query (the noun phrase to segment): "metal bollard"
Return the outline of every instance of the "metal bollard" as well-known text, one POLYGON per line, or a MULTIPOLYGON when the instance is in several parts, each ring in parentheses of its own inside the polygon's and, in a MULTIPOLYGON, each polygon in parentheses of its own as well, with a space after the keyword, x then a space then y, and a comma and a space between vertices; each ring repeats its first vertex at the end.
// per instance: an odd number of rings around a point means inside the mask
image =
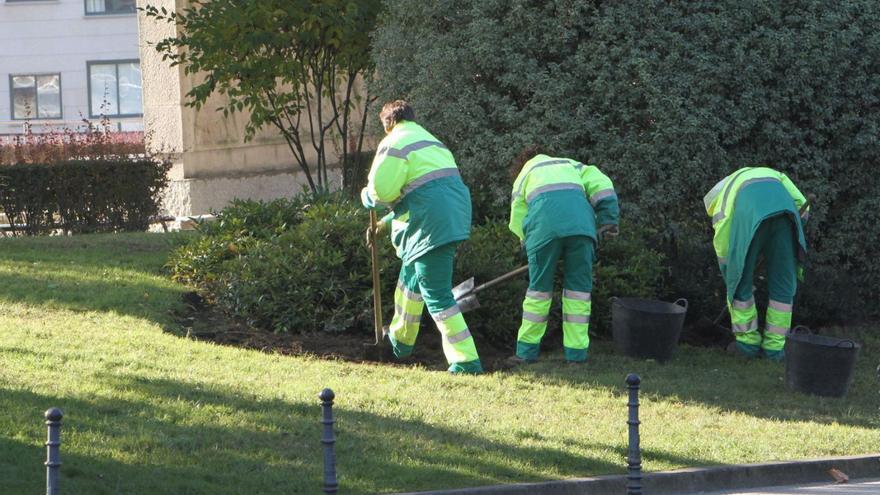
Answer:
POLYGON ((44 413, 48 430, 48 438, 45 444, 47 447, 47 459, 45 463, 47 468, 46 489, 47 495, 59 495, 59 476, 61 463, 60 458, 60 447, 61 421, 64 413, 58 408, 51 408, 44 413))
POLYGON ((629 412, 628 424, 629 436, 628 454, 627 461, 628 465, 627 482, 627 495, 642 495, 642 483, 640 446, 639 429, 640 422, 638 418, 638 413, 639 401, 638 397, 640 381, 639 375, 633 374, 629 374, 626 378, 626 382, 628 386, 629 394, 628 408, 629 412))
POLYGON ((329 494, 335 494, 338 490, 338 486, 336 474, 336 462, 334 448, 335 441, 333 427, 334 422, 332 408, 335 395, 331 389, 326 388, 318 395, 322 402, 323 417, 321 421, 323 425, 323 432, 321 442, 324 446, 323 450, 324 458, 324 493, 329 494))

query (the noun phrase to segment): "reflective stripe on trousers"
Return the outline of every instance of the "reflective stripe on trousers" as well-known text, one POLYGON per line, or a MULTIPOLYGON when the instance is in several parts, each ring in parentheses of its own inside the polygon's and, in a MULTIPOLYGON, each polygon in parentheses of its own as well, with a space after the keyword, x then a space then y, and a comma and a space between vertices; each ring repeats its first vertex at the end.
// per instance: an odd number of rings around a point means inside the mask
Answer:
POLYGON ((473 361, 478 359, 476 349, 470 332, 458 305, 455 305, 432 315, 434 320, 442 337, 442 345, 447 358, 450 363, 461 363, 473 361))
POLYGON ((773 300, 771 299, 769 302, 766 314, 766 332, 783 335, 787 333, 791 325, 792 313, 792 304, 773 300))
POLYGON ((572 291, 567 289, 563 291, 562 303, 563 311, 563 344, 565 348, 579 350, 588 348, 589 344, 589 324, 591 313, 591 294, 587 292, 572 291))
POLYGON ((531 290, 525 297, 522 305, 523 311, 521 325, 518 332, 517 341, 533 344, 539 344, 546 330, 549 312, 552 300, 549 293, 542 293, 534 294, 531 290), (539 298, 531 297, 538 294, 539 298))
POLYGON ((422 297, 419 293, 410 290, 400 281, 394 292, 395 313, 389 326, 389 331, 391 335, 396 341, 409 346, 414 346, 418 334, 421 317, 425 304, 422 297))

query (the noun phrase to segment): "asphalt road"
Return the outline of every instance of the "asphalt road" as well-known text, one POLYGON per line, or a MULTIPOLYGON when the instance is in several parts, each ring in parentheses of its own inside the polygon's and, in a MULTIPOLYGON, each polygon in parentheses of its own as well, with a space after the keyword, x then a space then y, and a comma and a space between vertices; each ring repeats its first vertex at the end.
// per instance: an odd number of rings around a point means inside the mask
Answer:
POLYGON ((870 495, 880 495, 880 479, 863 479, 859 480, 853 480, 848 483, 840 484, 811 484, 796 486, 783 486, 741 490, 710 492, 702 492, 694 495, 870 495))

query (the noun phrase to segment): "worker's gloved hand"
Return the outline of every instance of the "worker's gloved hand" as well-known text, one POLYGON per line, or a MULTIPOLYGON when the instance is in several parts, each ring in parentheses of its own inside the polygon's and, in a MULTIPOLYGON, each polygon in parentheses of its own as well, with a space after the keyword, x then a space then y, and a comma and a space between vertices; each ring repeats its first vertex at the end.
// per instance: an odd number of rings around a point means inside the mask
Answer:
POLYGON ((379 221, 381 222, 377 222, 375 231, 373 231, 369 225, 365 232, 365 247, 370 248, 377 237, 383 233, 386 230, 387 226, 384 221, 379 221))
POLYGON ((619 235, 619 228, 617 224, 608 224, 600 226, 598 230, 597 234, 600 240, 605 240, 619 235))

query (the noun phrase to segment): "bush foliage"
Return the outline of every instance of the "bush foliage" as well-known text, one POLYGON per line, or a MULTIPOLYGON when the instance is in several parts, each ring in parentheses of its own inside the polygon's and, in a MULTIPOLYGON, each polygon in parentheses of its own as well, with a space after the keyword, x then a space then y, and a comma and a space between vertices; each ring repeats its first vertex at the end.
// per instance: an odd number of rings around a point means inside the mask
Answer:
MULTIPOLYGON (((200 224, 201 235, 175 251, 169 263, 175 279, 198 287, 225 310, 246 318, 251 324, 276 331, 311 332, 359 332, 369 335, 372 331, 372 285, 369 250, 364 246, 363 238, 368 216, 359 204, 341 195, 330 195, 311 200, 304 198, 266 202, 237 201, 220 212, 214 222, 200 224)), ((608 298, 612 295, 653 296, 662 290, 663 260, 657 252, 645 248, 645 241, 634 234, 642 232, 635 228, 630 234, 602 245, 601 260, 597 265, 594 311, 597 331, 608 330, 608 298)), ((473 228, 471 239, 461 245, 456 260, 454 285, 473 275, 478 283, 483 283, 525 263, 517 240, 503 222, 491 221, 473 228)), ((489 341, 503 345, 512 345, 520 322, 522 301, 527 283, 527 276, 479 293, 483 307, 467 314, 468 325, 489 341)), ((401 264, 386 238, 379 243, 384 317, 387 325, 393 312, 393 293, 401 264)), ((422 322, 432 326, 429 317, 422 322)))
POLYGON ((160 194, 167 184, 167 173, 170 165, 144 156, 143 134, 118 136, 108 131, 109 123, 102 130, 89 125, 85 132, 62 131, 43 134, 26 133, 13 139, 9 144, 0 144, 0 208, 5 215, 13 232, 32 235, 49 233, 59 229, 66 233, 144 231, 159 211, 160 194))
POLYGON ((474 194, 476 216, 484 218, 506 215, 509 188, 505 165, 527 142, 544 144, 557 154, 596 164, 612 176, 625 203, 623 217, 658 227, 654 242, 663 245, 672 270, 671 286, 699 292, 703 301, 690 308, 713 317, 721 300, 714 282, 719 277, 711 254, 711 228, 700 198, 719 179, 741 166, 766 165, 786 172, 802 190, 818 196, 807 232, 811 250, 800 315, 816 321, 854 317, 880 297, 880 228, 880 176, 873 172, 880 160, 880 3, 870 0, 765 2, 756 0, 693 1, 627 0, 616 2, 501 0, 436 1, 388 0, 387 15, 374 37, 374 56, 380 77, 372 89, 385 99, 405 97, 413 103, 419 119, 452 149, 474 194))

